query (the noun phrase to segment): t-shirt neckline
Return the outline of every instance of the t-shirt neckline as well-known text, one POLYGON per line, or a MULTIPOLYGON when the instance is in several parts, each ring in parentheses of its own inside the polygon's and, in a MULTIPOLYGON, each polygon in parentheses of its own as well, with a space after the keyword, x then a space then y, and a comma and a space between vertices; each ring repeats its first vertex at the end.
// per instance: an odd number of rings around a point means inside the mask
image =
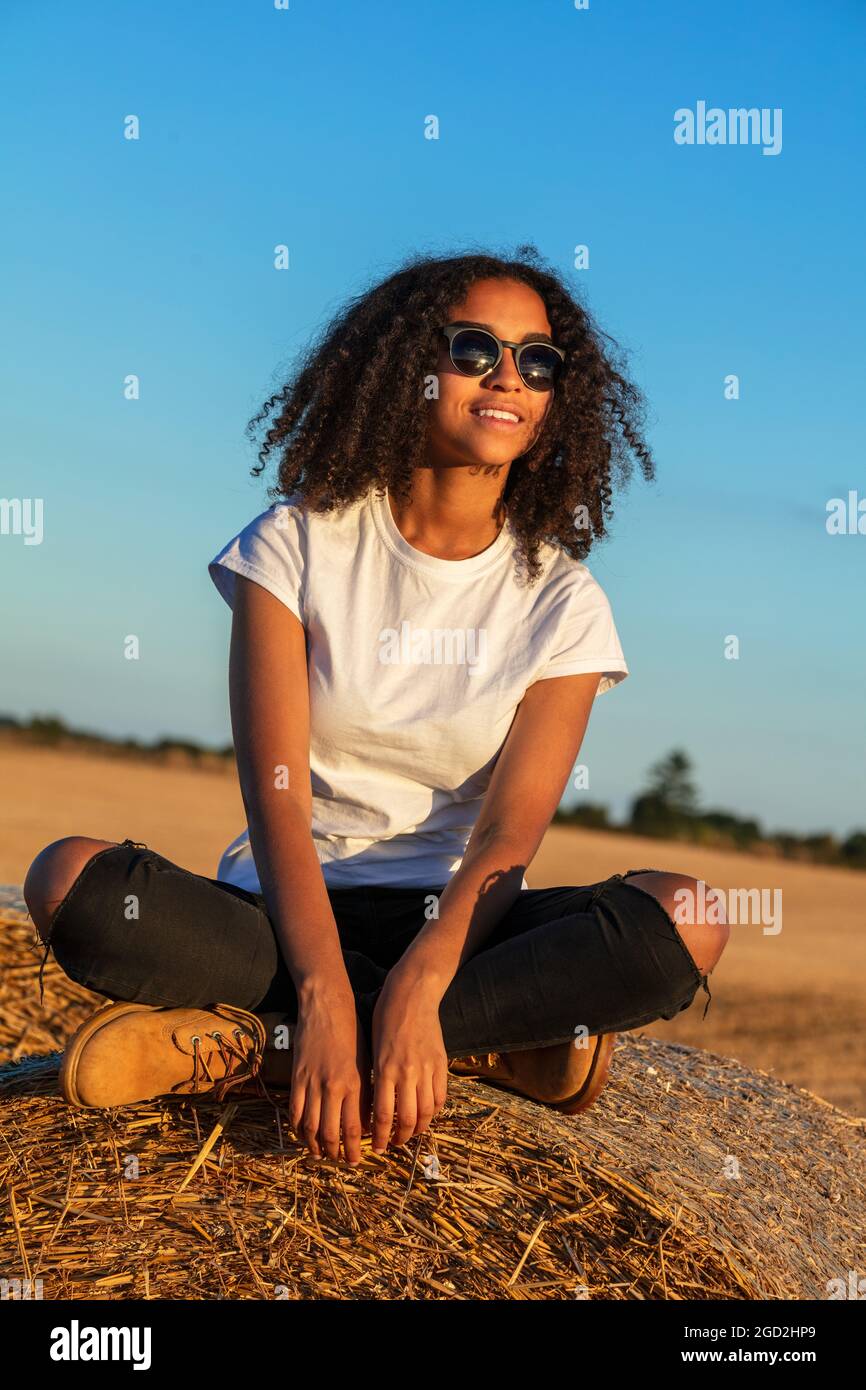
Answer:
POLYGON ((389 550, 405 564, 417 570, 448 580, 459 582, 470 576, 474 577, 496 565, 511 548, 512 542, 507 517, 495 541, 477 555, 460 560, 449 560, 419 551, 404 539, 391 513, 387 486, 383 494, 371 489, 369 500, 374 521, 380 537, 389 550))

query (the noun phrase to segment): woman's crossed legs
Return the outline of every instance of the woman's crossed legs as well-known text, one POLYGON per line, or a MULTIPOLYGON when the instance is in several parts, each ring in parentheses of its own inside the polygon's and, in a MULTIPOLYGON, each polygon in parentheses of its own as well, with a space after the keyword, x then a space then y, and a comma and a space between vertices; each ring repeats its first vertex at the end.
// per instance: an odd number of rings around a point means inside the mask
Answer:
MULTIPOLYGON (((590 885, 523 890, 479 950, 457 972, 439 1007, 443 1039, 448 1058, 549 1046, 575 1037, 632 1029, 660 1018, 670 1019, 688 1006, 725 948, 730 928, 699 910, 707 895, 694 897, 698 910, 681 933, 674 922, 677 890, 696 891, 696 881, 688 876, 652 870, 633 870, 590 885)), ((47 846, 32 863, 23 894, 41 937, 70 978, 109 998, 170 1007, 204 1007, 219 1002, 261 1014, 279 1011, 296 1018, 297 999, 262 896, 186 871, 144 845, 69 837, 47 846)), ((425 908, 440 889, 375 886, 329 890, 345 961, 368 1047, 377 994, 389 971, 426 921, 425 908)))

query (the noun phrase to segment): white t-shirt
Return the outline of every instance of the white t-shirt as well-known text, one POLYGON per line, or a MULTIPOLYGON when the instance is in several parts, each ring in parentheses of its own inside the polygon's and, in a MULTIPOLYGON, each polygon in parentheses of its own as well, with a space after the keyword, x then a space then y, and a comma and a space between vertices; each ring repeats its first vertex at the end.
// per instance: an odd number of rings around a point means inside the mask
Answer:
MULTIPOLYGON (((225 546, 208 565, 218 591, 232 605, 237 573, 261 584, 302 621, 306 632, 311 728, 312 833, 327 887, 380 884, 443 889, 459 866, 500 751, 525 690, 538 679, 601 671, 600 695, 629 674, 606 595, 586 567, 551 545, 541 547, 542 574, 532 587, 514 571, 514 538, 506 521, 496 540, 479 555, 456 561, 430 556, 409 545, 398 529, 387 498, 371 489, 363 499, 331 513, 307 512, 299 493, 259 515, 225 546)), ((261 893, 246 828, 223 853, 216 875, 220 880, 261 893)))

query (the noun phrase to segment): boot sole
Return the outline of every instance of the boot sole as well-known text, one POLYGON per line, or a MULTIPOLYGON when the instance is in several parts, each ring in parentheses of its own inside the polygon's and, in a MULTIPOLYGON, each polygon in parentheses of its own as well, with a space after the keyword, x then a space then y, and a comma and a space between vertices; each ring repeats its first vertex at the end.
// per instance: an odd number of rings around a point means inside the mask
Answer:
POLYGON ((66 1046, 59 1074, 59 1086, 62 1094, 68 1103, 87 1108, 101 1108, 87 1106, 78 1093, 77 1084, 78 1063, 86 1045, 106 1024, 120 1017, 133 1013, 152 1010, 152 1006, 123 1001, 106 1004, 96 1011, 73 1035, 66 1046))

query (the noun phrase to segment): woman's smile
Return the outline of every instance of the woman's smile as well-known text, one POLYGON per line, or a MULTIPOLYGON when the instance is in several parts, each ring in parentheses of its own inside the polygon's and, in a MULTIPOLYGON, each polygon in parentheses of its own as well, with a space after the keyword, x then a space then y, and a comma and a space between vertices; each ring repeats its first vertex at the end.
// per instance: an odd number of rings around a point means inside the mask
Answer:
POLYGON ((510 408, 482 405, 471 408, 469 412, 482 427, 495 430, 510 431, 519 428, 523 422, 521 416, 510 408))

